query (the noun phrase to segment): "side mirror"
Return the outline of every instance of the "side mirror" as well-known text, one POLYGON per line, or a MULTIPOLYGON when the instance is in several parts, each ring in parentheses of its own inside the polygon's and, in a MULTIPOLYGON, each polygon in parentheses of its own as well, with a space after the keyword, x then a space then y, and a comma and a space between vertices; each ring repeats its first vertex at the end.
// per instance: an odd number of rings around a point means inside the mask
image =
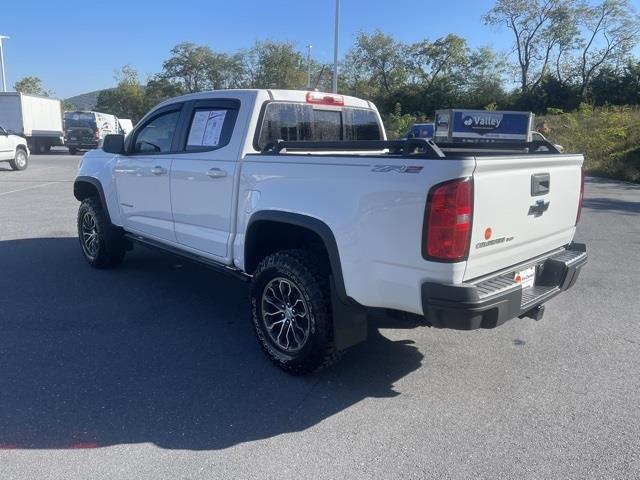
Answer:
POLYGON ((123 154, 125 149, 124 148, 124 135, 116 134, 110 134, 105 136, 102 147, 103 151, 107 153, 118 154, 123 154))

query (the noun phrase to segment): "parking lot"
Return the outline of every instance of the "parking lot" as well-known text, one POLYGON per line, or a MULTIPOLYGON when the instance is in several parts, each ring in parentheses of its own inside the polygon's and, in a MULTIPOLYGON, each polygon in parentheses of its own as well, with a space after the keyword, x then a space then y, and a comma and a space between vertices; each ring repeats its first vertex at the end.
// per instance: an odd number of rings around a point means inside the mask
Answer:
POLYGON ((467 332, 440 331, 383 318, 374 318, 368 342, 351 349, 333 370, 302 378, 288 376, 271 365, 260 351, 250 325, 247 285, 173 257, 137 246, 117 271, 93 271, 81 257, 75 230, 76 201, 71 190, 78 159, 61 153, 34 157, 25 172, 14 172, 0 163, 0 479, 121 478, 149 479, 272 478, 638 478, 640 467, 640 207, 640 186, 598 179, 588 179, 582 222, 576 240, 588 244, 590 259, 575 289, 549 302, 544 320, 514 320, 495 330, 467 332))

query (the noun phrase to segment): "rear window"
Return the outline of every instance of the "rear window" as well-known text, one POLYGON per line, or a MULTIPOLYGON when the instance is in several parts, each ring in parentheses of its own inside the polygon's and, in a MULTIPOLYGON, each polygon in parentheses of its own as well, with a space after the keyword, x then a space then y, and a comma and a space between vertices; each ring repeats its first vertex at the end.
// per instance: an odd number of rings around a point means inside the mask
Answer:
POLYGON ((256 147, 261 151, 268 144, 277 140, 294 141, 329 141, 352 140, 381 140, 382 136, 377 116, 373 110, 349 107, 345 107, 339 110, 331 109, 300 103, 271 102, 266 105, 256 147))
POLYGON ((91 127, 95 127, 96 123, 96 119, 94 113, 80 112, 68 112, 64 114, 64 120, 65 128, 83 127, 84 128, 91 127))

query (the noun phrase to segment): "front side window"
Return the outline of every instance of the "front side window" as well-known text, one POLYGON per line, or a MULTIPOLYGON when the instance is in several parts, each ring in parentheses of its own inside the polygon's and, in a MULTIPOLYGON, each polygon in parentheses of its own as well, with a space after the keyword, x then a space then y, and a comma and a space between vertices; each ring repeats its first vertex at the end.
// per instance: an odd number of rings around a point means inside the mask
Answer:
POLYGON ((170 152, 180 113, 179 111, 171 111, 157 116, 145 124, 136 136, 133 148, 133 153, 145 153, 149 154, 166 153, 170 152))

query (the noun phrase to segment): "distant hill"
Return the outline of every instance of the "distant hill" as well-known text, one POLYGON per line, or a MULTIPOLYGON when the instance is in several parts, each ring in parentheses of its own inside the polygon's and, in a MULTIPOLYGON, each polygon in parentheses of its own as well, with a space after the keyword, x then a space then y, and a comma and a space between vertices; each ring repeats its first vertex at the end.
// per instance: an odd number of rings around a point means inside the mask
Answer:
POLYGON ((79 110, 92 110, 96 106, 98 95, 104 90, 97 90, 90 92, 86 93, 72 97, 66 99, 66 101, 71 103, 79 110))

